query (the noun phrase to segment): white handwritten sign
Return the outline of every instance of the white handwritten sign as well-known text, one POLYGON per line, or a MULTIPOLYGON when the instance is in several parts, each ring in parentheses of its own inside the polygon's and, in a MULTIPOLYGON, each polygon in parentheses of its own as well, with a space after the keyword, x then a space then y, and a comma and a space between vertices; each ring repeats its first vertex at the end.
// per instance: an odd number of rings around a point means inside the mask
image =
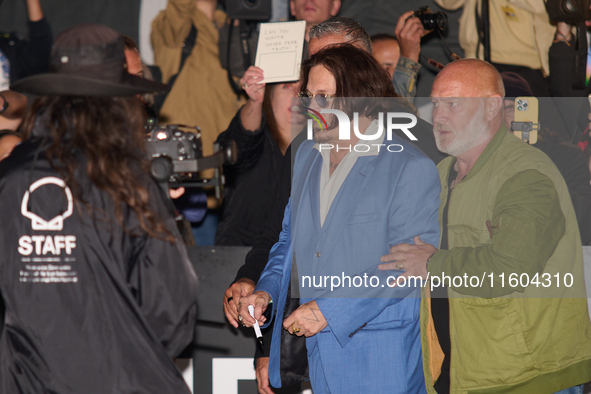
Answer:
POLYGON ((264 71, 265 78, 262 82, 266 83, 283 82, 298 80, 304 44, 306 21, 293 21, 290 22, 264 23, 260 24, 260 30, 255 61, 255 65, 264 71))

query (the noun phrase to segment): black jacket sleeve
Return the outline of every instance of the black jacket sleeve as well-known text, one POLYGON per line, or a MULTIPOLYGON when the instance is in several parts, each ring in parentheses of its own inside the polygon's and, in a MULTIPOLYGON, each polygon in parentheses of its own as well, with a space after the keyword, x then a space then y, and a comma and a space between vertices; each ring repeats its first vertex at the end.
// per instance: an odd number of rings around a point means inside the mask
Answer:
POLYGON ((236 142, 238 153, 237 163, 225 166, 231 170, 231 172, 240 173, 248 172, 259 160, 263 152, 265 134, 264 131, 266 124, 264 112, 261 122, 261 127, 255 131, 246 130, 241 123, 240 114, 240 109, 234 117, 227 129, 217 137, 216 142, 222 144, 228 144, 232 139, 236 142))
POLYGON ((572 77, 574 72, 575 60, 574 40, 571 40, 570 47, 566 42, 560 41, 552 44, 549 50, 550 88, 552 96, 557 97, 579 97, 586 96, 590 93, 589 88, 580 90, 576 90, 572 88, 572 77))
POLYGON ((252 279, 256 284, 267 263, 270 251, 273 246, 279 239, 279 235, 282 229, 282 224, 285 208, 290 198, 293 162, 298 149, 301 143, 305 140, 306 132, 304 131, 294 138, 292 142, 287 149, 281 167, 281 171, 274 194, 273 204, 262 232, 254 241, 253 247, 246 257, 245 263, 238 271, 234 282, 242 278, 252 279))
POLYGON ((166 198, 159 186, 151 182, 149 191, 155 211, 160 213, 168 231, 172 233, 177 240, 173 243, 165 240, 150 236, 133 237, 133 251, 129 254, 134 257, 127 268, 128 272, 128 285, 134 294, 144 318, 157 338, 171 358, 177 357, 186 346, 192 342, 194 336, 197 313, 197 299, 198 281, 172 215, 166 202, 166 198))
POLYGON ((11 39, 14 52, 10 55, 7 54, 11 63, 11 84, 19 79, 36 74, 48 72, 51 49, 53 38, 50 25, 45 17, 37 22, 28 21, 29 39, 23 40, 14 37, 11 39))
POLYGON ((559 137, 557 133, 551 131, 543 127, 540 132, 540 140, 535 146, 547 154, 557 167, 566 182, 571 198, 579 226, 582 244, 587 246, 591 241, 591 176, 588 167, 588 160, 586 156, 580 148, 559 137))
POLYGON ((292 145, 290 145, 287 150, 282 163, 280 175, 274 192, 273 205, 271 206, 268 218, 260 235, 254 239, 253 247, 246 257, 245 263, 239 270, 234 281, 243 278, 252 279, 256 284, 268 261, 269 253, 274 244, 278 241, 282 226, 282 222, 285 208, 289 200, 291 189, 291 157, 292 145))

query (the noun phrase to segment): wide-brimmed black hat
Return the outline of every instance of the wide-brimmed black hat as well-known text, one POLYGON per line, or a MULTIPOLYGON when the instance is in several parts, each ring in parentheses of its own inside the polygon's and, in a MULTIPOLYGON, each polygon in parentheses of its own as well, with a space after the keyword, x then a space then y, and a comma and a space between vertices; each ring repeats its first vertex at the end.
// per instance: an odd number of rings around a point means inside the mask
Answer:
POLYGON ((52 46, 49 73, 35 75, 15 82, 10 88, 17 91, 46 96, 127 96, 169 90, 167 85, 128 74, 123 41, 120 34, 106 26, 98 24, 83 24, 71 28, 64 31, 57 36, 52 46))

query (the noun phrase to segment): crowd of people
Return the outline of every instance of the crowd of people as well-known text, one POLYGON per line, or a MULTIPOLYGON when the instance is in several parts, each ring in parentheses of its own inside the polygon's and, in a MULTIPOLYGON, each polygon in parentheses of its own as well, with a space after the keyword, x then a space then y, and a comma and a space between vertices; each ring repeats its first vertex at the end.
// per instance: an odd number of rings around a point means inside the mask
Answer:
POLYGON ((263 394, 309 379, 314 393, 439 393, 496 392, 576 394, 591 380, 591 327, 586 296, 582 245, 591 245, 591 112, 587 98, 591 85, 574 78, 582 32, 565 21, 551 22, 542 0, 489 1, 487 11, 475 0, 435 0, 434 5, 463 12, 456 29, 465 60, 451 54, 445 65, 422 56, 422 38, 443 32, 423 22, 413 9, 404 10, 386 31, 370 33, 350 15, 341 15, 341 0, 289 0, 291 19, 306 21, 304 53, 299 80, 264 84, 265 70, 232 55, 241 21, 229 19, 217 0, 170 0, 151 25, 155 65, 145 65, 134 40, 100 24, 76 25, 53 37, 38 0, 27 0, 29 39, 0 36, 0 207, 1 291, 4 323, 0 339, 0 393, 154 392, 181 393, 190 392, 173 361, 193 339, 197 315, 198 281, 187 255, 187 244, 252 247, 222 298, 225 315, 233 327, 260 325, 267 330, 254 355, 258 390, 263 394), (144 146, 146 123, 199 125, 203 156, 212 155, 214 145, 236 143, 237 159, 224 165, 225 195, 221 199, 206 189, 171 189, 168 196, 149 174, 144 146), (514 136, 523 99, 539 100, 540 117, 514 136), (179 211, 192 223, 190 235, 179 232, 179 211), (397 115, 412 120, 408 126, 392 127, 397 115), (356 278, 369 278, 379 284, 349 285, 356 278), (420 87, 431 92, 427 103, 416 96, 420 87), (427 67, 436 74, 433 80, 420 78, 427 67), (572 97, 568 110, 557 97, 572 97))

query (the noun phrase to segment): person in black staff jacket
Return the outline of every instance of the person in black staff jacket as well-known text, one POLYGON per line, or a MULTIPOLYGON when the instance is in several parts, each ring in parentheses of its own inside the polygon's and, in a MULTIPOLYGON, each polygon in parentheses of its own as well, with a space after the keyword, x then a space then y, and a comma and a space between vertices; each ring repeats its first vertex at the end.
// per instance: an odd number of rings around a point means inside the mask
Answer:
POLYGON ((6 307, 4 332, 0 342, 0 393, 117 393, 124 392, 191 393, 173 360, 193 339, 197 311, 196 300, 197 280, 161 188, 144 170, 144 115, 137 95, 166 89, 165 85, 127 74, 122 40, 119 34, 105 25, 85 24, 66 30, 57 37, 52 50, 51 73, 32 76, 18 81, 11 88, 40 96, 27 114, 22 128, 25 140, 0 165, 0 251, 0 290, 6 307))

